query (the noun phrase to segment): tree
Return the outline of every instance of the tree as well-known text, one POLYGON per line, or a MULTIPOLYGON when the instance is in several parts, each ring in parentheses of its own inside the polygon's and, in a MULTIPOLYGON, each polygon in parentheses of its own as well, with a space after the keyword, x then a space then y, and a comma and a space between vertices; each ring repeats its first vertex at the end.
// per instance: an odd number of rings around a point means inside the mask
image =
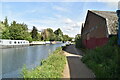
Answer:
POLYGON ((1 22, 0 23, 0 34, 2 34, 2 33, 5 29, 5 25, 1 22))
POLYGON ((7 27, 2 33, 2 39, 10 39, 10 35, 9 30, 7 27))
POLYGON ((3 23, 5 26, 5 27, 9 27, 8 21, 7 17, 6 17, 3 23))
POLYGON ((5 27, 4 23, 2 22, 0 22, 0 38, 5 39, 10 39, 9 29, 8 28, 10 27, 5 27))
POLYGON ((81 36, 82 35, 78 34, 75 36, 75 44, 76 48, 84 48, 84 44, 83 46, 81 36))
POLYGON ((44 31, 42 33, 42 40, 49 41, 54 41, 55 39, 55 35, 52 29, 50 28, 46 28, 48 29, 44 29, 44 31))
POLYGON ((55 33, 56 37, 56 41, 63 41, 63 33, 59 27, 54 33, 55 33))
POLYGON ((48 37, 50 41, 54 41, 55 39, 55 35, 52 29, 50 28, 47 29, 48 33, 48 37))
POLYGON ((10 25, 9 27, 7 16, 4 21, 0 22, 0 34, 3 34, 1 35, 0 36, 0 38, 5 39, 10 39, 14 40, 12 39, 17 40, 25 40, 32 41, 32 38, 29 32, 28 31, 27 25, 23 23, 22 24, 18 23, 15 21, 13 21, 10 25))
POLYGON ((59 36, 61 35, 62 37, 63 33, 59 27, 54 33, 59 36))
POLYGON ((69 40, 69 36, 67 35, 63 35, 63 41, 68 41, 69 40))
POLYGON ((13 21, 11 24, 10 28, 9 26, 10 37, 11 39, 16 40, 27 40, 31 41, 32 39, 30 33, 28 33, 28 29, 26 24, 20 24, 15 22, 17 21, 13 21))
POLYGON ((38 31, 36 27, 34 25, 31 33, 31 35, 33 40, 38 40, 38 32, 36 31, 38 31))
POLYGON ((38 39, 37 40, 41 41, 42 40, 42 36, 38 33, 37 35, 38 39))

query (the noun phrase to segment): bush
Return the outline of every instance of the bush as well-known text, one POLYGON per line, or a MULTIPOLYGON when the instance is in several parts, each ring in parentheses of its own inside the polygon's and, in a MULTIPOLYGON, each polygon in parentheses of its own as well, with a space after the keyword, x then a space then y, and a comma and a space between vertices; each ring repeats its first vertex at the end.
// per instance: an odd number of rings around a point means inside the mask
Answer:
POLYGON ((116 40, 117 40, 116 38, 118 37, 111 37, 111 38, 108 44, 102 47, 98 47, 92 50, 87 50, 86 52, 87 54, 83 56, 82 60, 88 67, 92 69, 95 74, 97 78, 118 78, 120 75, 120 71, 119 67, 120 69, 120 64, 118 64, 118 60, 120 57, 120 48, 115 44, 117 44, 116 40))
POLYGON ((82 43, 82 39, 80 35, 76 35, 75 40, 75 47, 78 48, 85 48, 82 43))
POLYGON ((24 67, 22 72, 23 78, 61 78, 62 77, 62 73, 64 69, 64 67, 66 63, 66 57, 60 53, 62 53, 62 48, 59 48, 57 49, 53 52, 54 53, 50 55, 47 59, 42 61, 41 63, 42 65, 35 68, 36 69, 28 70, 28 69, 24 67))

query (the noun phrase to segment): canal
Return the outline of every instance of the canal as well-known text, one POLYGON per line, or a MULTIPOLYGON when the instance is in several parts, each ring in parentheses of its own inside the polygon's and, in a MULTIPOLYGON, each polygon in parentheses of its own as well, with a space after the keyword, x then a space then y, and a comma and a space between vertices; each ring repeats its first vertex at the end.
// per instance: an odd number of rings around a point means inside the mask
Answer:
POLYGON ((58 47, 65 45, 63 44, 50 44, 46 45, 40 45, 32 46, 17 48, 1 49, 0 50, 0 55, 1 53, 0 58, 2 55, 2 59, 0 61, 0 65, 2 65, 2 78, 18 78, 22 76, 20 74, 22 69, 25 64, 26 66, 26 67, 30 69, 34 68, 39 65, 40 65, 41 60, 46 59, 49 55, 51 53, 58 47))

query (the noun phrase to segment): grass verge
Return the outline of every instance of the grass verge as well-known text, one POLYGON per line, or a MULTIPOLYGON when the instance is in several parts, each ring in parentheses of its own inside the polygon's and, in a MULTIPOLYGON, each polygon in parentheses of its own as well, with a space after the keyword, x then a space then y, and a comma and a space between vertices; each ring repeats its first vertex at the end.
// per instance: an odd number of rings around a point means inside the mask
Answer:
POLYGON ((29 70, 25 67, 23 68, 22 73, 23 78, 62 78, 63 75, 62 75, 64 68, 64 67, 66 63, 66 57, 62 54, 63 52, 61 47, 57 48, 53 53, 53 54, 50 55, 47 59, 42 61, 42 63, 41 61, 42 65, 35 68, 36 69, 29 70))

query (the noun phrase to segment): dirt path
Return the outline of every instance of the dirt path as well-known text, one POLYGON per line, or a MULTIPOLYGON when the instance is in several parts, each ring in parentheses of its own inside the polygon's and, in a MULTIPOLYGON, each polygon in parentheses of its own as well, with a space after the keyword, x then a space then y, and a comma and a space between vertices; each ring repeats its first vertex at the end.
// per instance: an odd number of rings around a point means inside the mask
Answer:
POLYGON ((68 46, 64 52, 65 56, 66 54, 67 59, 67 63, 64 70, 63 75, 64 75, 63 78, 95 78, 95 76, 93 72, 83 63, 82 62, 81 60, 82 56, 80 55, 83 55, 81 51, 76 49, 74 45, 69 45, 71 46, 68 46))

